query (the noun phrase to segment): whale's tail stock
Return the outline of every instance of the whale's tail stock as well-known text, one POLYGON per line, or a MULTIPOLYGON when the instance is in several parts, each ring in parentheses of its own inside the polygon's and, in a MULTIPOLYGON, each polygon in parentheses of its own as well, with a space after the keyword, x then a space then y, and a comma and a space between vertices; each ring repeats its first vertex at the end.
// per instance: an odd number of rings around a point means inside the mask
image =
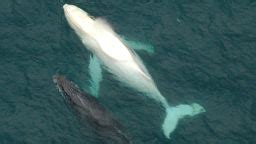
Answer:
POLYGON ((179 119, 183 118, 187 116, 189 116, 191 117, 201 113, 205 112, 205 109, 200 105, 196 103, 194 103, 189 105, 185 104, 181 104, 177 106, 173 107, 167 107, 166 110, 166 116, 164 121, 162 125, 162 128, 165 136, 169 139, 170 139, 170 135, 175 129, 178 123, 179 119))

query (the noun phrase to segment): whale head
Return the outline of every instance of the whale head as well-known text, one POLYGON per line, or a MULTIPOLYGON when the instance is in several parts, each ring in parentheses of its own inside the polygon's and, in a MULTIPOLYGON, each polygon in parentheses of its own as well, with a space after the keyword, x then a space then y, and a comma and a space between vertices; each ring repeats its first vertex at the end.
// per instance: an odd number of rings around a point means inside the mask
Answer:
POLYGON ((54 75, 53 77, 53 81, 57 86, 57 87, 63 96, 70 102, 80 107, 87 107, 88 104, 86 103, 87 93, 81 91, 77 85, 71 81, 66 78, 65 76, 59 75, 54 75))
POLYGON ((91 33, 92 28, 93 30, 93 26, 94 20, 88 14, 88 13, 77 7, 73 5, 68 4, 64 4, 63 7, 65 16, 69 24, 76 32, 81 38, 83 34, 87 34, 91 33))
POLYGON ((54 75, 53 78, 54 83, 56 84, 60 92, 66 96, 69 97, 73 96, 74 94, 75 93, 79 91, 78 87, 72 82, 66 79, 66 77, 61 75, 54 75))

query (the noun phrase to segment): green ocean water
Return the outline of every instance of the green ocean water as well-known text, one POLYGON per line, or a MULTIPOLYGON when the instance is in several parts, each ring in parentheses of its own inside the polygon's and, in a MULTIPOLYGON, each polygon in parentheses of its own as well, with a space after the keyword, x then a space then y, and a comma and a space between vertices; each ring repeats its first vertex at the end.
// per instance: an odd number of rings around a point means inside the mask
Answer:
POLYGON ((58 144, 101 144, 103 140, 93 134, 86 121, 80 121, 56 88, 52 80, 52 76, 57 73, 65 75, 84 89, 88 89, 90 79, 88 71, 89 57, 90 53, 86 50, 76 35, 66 22, 62 7, 64 3, 74 4, 96 17, 102 17, 108 21, 117 33, 130 39, 151 44, 155 46, 155 55, 150 55, 142 51, 137 51, 155 81, 159 89, 171 105, 196 102, 204 106, 207 112, 191 118, 182 119, 170 140, 165 138, 160 127, 166 114, 159 104, 118 82, 109 73, 104 70, 104 76, 101 87, 99 100, 123 125, 134 144, 256 144, 256 4, 255 0, 228 0, 218 1, 210 0, 206 1, 198 0, 67 0, 0 0, 0 7, 0 144, 43 144, 47 143, 58 144))

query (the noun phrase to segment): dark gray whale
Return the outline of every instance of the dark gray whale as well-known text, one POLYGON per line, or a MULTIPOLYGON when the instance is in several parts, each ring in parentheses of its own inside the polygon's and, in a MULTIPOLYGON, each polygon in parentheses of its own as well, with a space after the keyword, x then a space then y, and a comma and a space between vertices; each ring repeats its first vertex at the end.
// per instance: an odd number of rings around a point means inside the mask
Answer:
POLYGON ((104 138, 104 143, 108 141, 112 144, 130 144, 132 143, 127 136, 123 133, 121 124, 115 119, 113 118, 112 114, 105 109, 98 101, 97 99, 86 92, 80 90, 78 86, 74 83, 70 81, 63 76, 59 75, 55 75, 54 77, 53 75, 53 80, 57 85, 60 91, 68 100, 81 117, 85 117, 87 121, 97 132, 100 136, 106 138, 105 140, 104 138))

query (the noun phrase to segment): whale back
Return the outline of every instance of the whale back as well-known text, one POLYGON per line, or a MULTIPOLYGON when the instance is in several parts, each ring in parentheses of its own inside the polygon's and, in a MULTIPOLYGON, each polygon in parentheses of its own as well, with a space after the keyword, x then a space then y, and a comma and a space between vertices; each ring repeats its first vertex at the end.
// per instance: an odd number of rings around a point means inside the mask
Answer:
POLYGON ((94 30, 91 34, 97 42, 100 47, 99 48, 106 54, 110 57, 117 60, 122 61, 127 61, 132 59, 131 55, 124 44, 121 41, 119 37, 119 36, 116 35, 108 23, 104 20, 100 18, 98 18, 94 20, 94 30))

